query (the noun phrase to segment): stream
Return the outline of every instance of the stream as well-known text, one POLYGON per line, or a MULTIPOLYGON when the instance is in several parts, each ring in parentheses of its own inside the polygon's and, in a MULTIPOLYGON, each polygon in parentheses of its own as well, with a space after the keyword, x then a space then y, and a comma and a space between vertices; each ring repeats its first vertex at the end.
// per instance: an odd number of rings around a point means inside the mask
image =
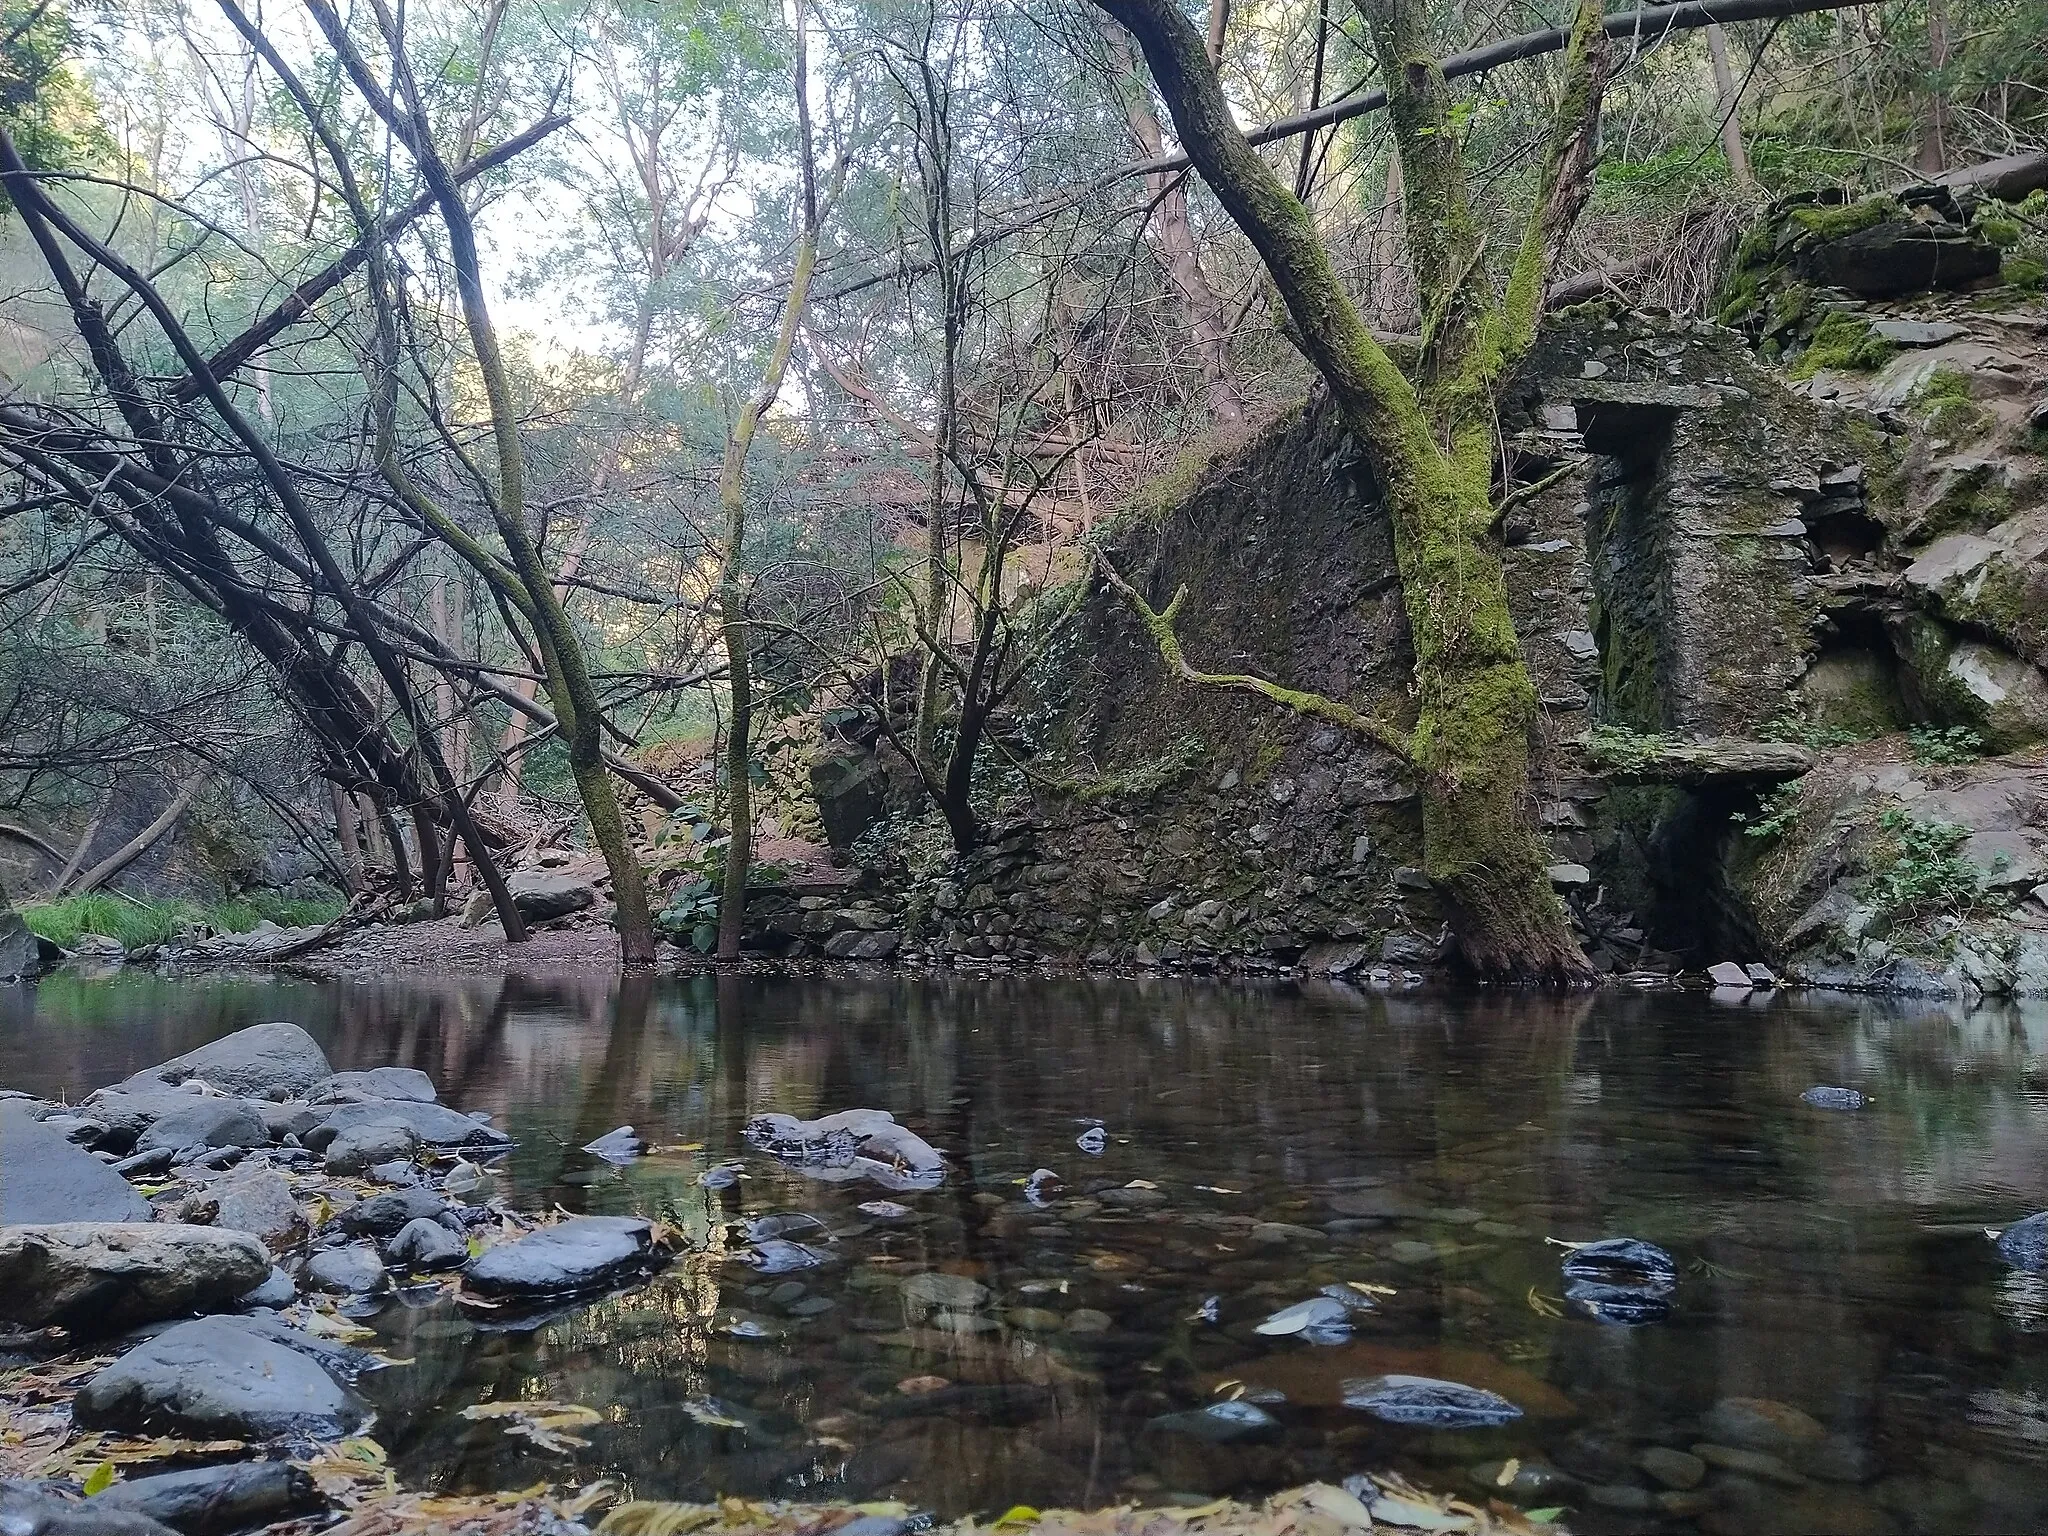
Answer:
POLYGON ((234 1029, 277 1018, 304 1025, 339 1068, 410 1065, 516 1138, 497 1191, 521 1209, 656 1216, 680 1232, 683 1255, 648 1283, 546 1319, 499 1324, 429 1286, 362 1317, 397 1366, 366 1382, 396 1474, 414 1486, 486 1489, 612 1477, 640 1498, 902 1499, 940 1515, 1247 1495, 1365 1470, 1398 1469, 1431 1486, 1568 1508, 1574 1531, 1986 1531, 2048 1528, 2048 1282, 2005 1266, 1985 1234, 2048 1203, 2048 1012, 1782 994, 1730 1005, 1699 994, 1372 997, 1332 983, 1231 987, 1168 980, 655 978, 576 974, 373 985, 127 975, 0 992, 0 1086, 71 1098, 234 1029), (856 1107, 888 1110, 947 1158, 938 1188, 902 1191, 783 1164, 748 1146, 741 1128, 764 1110, 810 1117, 856 1107), (1668 1251, 1677 1272, 1668 1312, 1636 1327, 1579 1316, 1566 1301, 1562 1244, 1635 1236, 1668 1251), (1522 1413, 1498 1428, 1400 1425, 1345 1405, 1346 1383, 1391 1374, 1442 1378, 1501 1395, 1522 1413), (1307 1333, 1259 1326, 1328 1286, 1345 1288, 1344 1322, 1307 1333), (560 1429, 463 1409, 516 1399, 594 1407, 560 1429), (623 1124, 655 1146, 624 1166, 576 1150, 623 1124), (1799 1095, 1823 1083, 1868 1094, 1862 1110, 1812 1108, 1799 1095))

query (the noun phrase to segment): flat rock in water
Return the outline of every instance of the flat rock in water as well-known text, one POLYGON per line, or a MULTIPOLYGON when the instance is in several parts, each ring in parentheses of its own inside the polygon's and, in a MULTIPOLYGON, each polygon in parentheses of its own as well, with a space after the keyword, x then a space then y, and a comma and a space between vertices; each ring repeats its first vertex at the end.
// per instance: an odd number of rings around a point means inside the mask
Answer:
POLYGON ((1715 987, 1738 988, 1745 991, 1753 990, 1754 983, 1746 968, 1733 962, 1725 961, 1711 966, 1706 974, 1715 987))
POLYGON ((1662 1321, 1670 1315, 1671 1307, 1667 1291, 1652 1287, 1607 1284, 1576 1279, 1565 1286, 1564 1298, 1570 1310, 1593 1321, 1624 1326, 1642 1326, 1662 1321))
POLYGON ((352 1236, 381 1238, 393 1235, 411 1221, 419 1219, 437 1220, 449 1207, 439 1194, 423 1186, 405 1186, 372 1196, 338 1213, 335 1220, 340 1230, 352 1236))
POLYGON ((623 1165, 633 1161, 646 1152, 649 1143, 636 1135, 632 1126, 623 1125, 585 1145, 580 1150, 609 1162, 623 1165))
POLYGON ((1832 1086, 1816 1085, 1803 1092, 1800 1096, 1802 1101, 1810 1106, 1831 1110, 1857 1110, 1863 1108, 1868 1101, 1864 1095, 1856 1090, 1832 1086))
POLYGON ((1786 1454, 1817 1445, 1826 1438, 1826 1429, 1816 1419, 1793 1405, 1763 1398, 1731 1397, 1718 1400, 1699 1421, 1702 1437, 1714 1443, 1753 1451, 1786 1454))
POLYGON ((389 1066, 335 1073, 306 1096, 314 1103, 337 1103, 369 1100, 382 1101, 438 1102, 438 1092, 427 1074, 416 1069, 389 1066))
POLYGON ((982 1305, 990 1295, 988 1288, 967 1277, 936 1271, 909 1276, 902 1284, 901 1293, 911 1303, 925 1308, 967 1312, 982 1305))
POLYGON ((1413 1376, 1394 1374, 1346 1382, 1343 1403, 1390 1423, 1430 1428, 1455 1429, 1496 1427, 1523 1417, 1523 1409, 1497 1394, 1456 1382, 1413 1376))
POLYGON ((1256 1360, 1238 1362, 1228 1371, 1201 1378, 1202 1389, 1215 1392, 1229 1382, 1241 1383, 1249 1392, 1263 1389, 1280 1392, 1288 1402, 1310 1410, 1343 1407, 1348 1392, 1359 1379, 1387 1375, 1444 1379, 1487 1390, 1512 1402, 1534 1421, 1562 1421, 1576 1417, 1579 1410, 1571 1398, 1550 1382, 1481 1350, 1454 1346, 1413 1347, 1356 1338, 1346 1345, 1312 1350, 1280 1350, 1256 1360))
POLYGON ((2004 1230, 1997 1240, 1998 1251, 2008 1264, 2025 1271, 2039 1271, 2048 1267, 2048 1211, 2032 1215, 2004 1230))
POLYGON ((334 1075, 321 1047, 300 1027, 286 1021, 248 1027, 139 1073, 115 1086, 118 1091, 143 1092, 157 1086, 175 1086, 195 1077, 226 1094, 276 1100, 302 1096, 334 1075))
POLYGON ((1613 1238, 1586 1244, 1567 1254, 1560 1267, 1566 1280, 1667 1292, 1677 1287, 1676 1265, 1666 1250, 1634 1238, 1613 1238))
POLYGON ((774 1275, 812 1268, 824 1262, 823 1255, 804 1244, 780 1238, 769 1238, 756 1243, 753 1248, 753 1263, 763 1274, 774 1275))
POLYGON ((418 1218, 407 1223, 385 1245, 384 1253, 390 1261, 416 1273, 429 1273, 459 1268, 469 1259, 468 1242, 434 1220, 418 1218))
POLYGON ((120 1508, 90 1509, 83 1504, 64 1499, 31 1482, 0 1482, 0 1531, 10 1536, 180 1536, 173 1528, 143 1514, 120 1508))
POLYGON ((273 1252, 285 1252, 303 1243, 309 1234, 309 1224, 292 1193, 289 1182, 273 1169, 242 1170, 212 1185, 210 1191, 219 1204, 213 1225, 222 1229, 241 1232, 254 1236, 273 1252))
POLYGON ((1257 1405, 1239 1400, 1214 1404, 1202 1409, 1163 1415, 1148 1422, 1148 1430, 1187 1435, 1214 1444, 1227 1444, 1276 1438, 1280 1430, 1279 1421, 1257 1405))
POLYGON ((100 1515, 110 1511, 122 1511, 160 1521, 188 1536, 208 1536, 272 1523, 292 1515, 324 1510, 327 1504, 308 1473, 287 1460, 228 1464, 127 1479, 92 1497, 80 1511, 100 1515))
POLYGON ((342 1247, 319 1250, 310 1256, 306 1265, 306 1282, 313 1289, 332 1294, 351 1296, 380 1294, 391 1287, 381 1255, 370 1243, 356 1243, 342 1247))
POLYGON ((149 1222, 154 1214, 147 1201, 111 1168, 34 1119, 24 1108, 0 1101, 0 1225, 64 1222, 149 1222))
POLYGON ((578 1217, 533 1232, 484 1252, 467 1265, 464 1286, 485 1297, 539 1297, 597 1289, 655 1261, 651 1222, 640 1218, 578 1217))
POLYGON ((316 1152, 325 1152, 337 1135, 357 1127, 378 1124, 395 1124, 409 1127, 421 1142, 440 1147, 470 1147, 501 1148, 510 1145, 510 1137, 488 1125, 440 1104, 401 1100, 367 1100, 339 1105, 300 1133, 302 1142, 316 1152))
POLYGON ((321 1365, 319 1356, 288 1345, 277 1336, 293 1332, 287 1328, 259 1332, 243 1319, 205 1318, 172 1327, 128 1352, 98 1373, 77 1395, 73 1419, 79 1426, 141 1434, 165 1434, 197 1439, 265 1439, 282 1436, 340 1437, 359 1431, 370 1418, 368 1407, 321 1365))
POLYGON ((248 1234, 177 1224, 110 1223, 59 1223, 0 1228, 0 1317, 25 1327, 63 1326, 77 1333, 103 1334, 144 1323, 229 1306, 267 1277, 271 1266, 268 1252, 248 1234))

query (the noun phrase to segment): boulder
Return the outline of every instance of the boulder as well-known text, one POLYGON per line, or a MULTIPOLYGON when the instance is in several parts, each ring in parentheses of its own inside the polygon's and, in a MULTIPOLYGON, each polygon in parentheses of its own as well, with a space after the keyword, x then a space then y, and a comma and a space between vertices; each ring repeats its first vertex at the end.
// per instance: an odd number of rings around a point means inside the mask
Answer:
POLYGON ((291 1305, 297 1298, 298 1290, 290 1275, 280 1267, 273 1265, 265 1280, 237 1300, 236 1310, 245 1311, 258 1308, 278 1310, 291 1305))
POLYGON ((139 1324, 232 1305, 268 1276, 270 1255, 248 1234, 176 1224, 74 1222, 0 1228, 0 1317, 25 1327, 63 1326, 77 1333, 103 1334, 139 1324))
POLYGON ((595 906, 598 895, 595 886, 589 880, 562 872, 543 870, 524 870, 513 874, 506 883, 521 914, 531 920, 540 921, 566 916, 595 906))
POLYGON ((238 1099, 190 1096, 191 1102, 160 1115, 133 1145, 138 1154, 165 1148, 181 1153, 224 1147, 253 1148, 268 1145, 271 1136, 260 1113, 238 1099))
POLYGON ((98 1507, 98 1500, 79 1502, 60 1497, 46 1487, 31 1482, 0 1482, 0 1531, 9 1536, 179 1536, 175 1529, 139 1512, 119 1507, 98 1507))
POLYGON ((306 1264, 305 1281, 311 1289, 328 1293, 349 1296, 380 1294, 391 1287, 381 1256, 373 1244, 355 1243, 343 1247, 320 1250, 311 1255, 306 1264))
POLYGON ((1801 252, 1799 266, 1810 279, 1825 286, 1842 288, 1863 298, 1882 299, 1931 290, 1961 288, 1998 273, 2002 259, 1998 249, 1966 226, 1923 223, 1902 215, 1835 238, 1819 241, 1801 252))
POLYGON ((335 1138, 345 1131, 368 1125, 403 1125, 412 1130, 420 1142, 439 1147, 503 1148, 510 1145, 510 1137, 486 1124, 440 1104, 397 1100, 375 1100, 339 1105, 298 1133, 303 1144, 317 1152, 325 1152, 335 1138))
POLYGON ((281 1100, 301 1096, 335 1075, 318 1043, 300 1027, 288 1022, 272 1022, 243 1029, 135 1075, 115 1087, 121 1091, 142 1092, 196 1078, 225 1093, 263 1099, 281 1100))
POLYGON ((492 1299, 541 1297, 600 1289, 629 1274, 652 1266, 658 1258, 650 1222, 639 1218, 579 1217, 537 1230, 487 1251, 470 1261, 465 1274, 465 1288, 480 1296, 492 1299))
POLYGON ((338 1072, 307 1095, 313 1103, 336 1103, 369 1100, 427 1102, 438 1102, 437 1089, 427 1074, 416 1069, 399 1067, 379 1067, 370 1069, 338 1072))
POLYGON ((285 1436, 340 1437, 358 1432, 370 1419, 369 1409, 321 1362, 334 1356, 313 1339, 287 1327, 257 1328, 250 1319, 212 1317, 179 1324, 140 1344, 99 1372, 78 1394, 72 1410, 75 1424, 133 1434, 171 1434, 196 1439, 265 1439, 285 1436))
POLYGON ((410 1126, 390 1120, 353 1126, 339 1133, 327 1144, 324 1161, 328 1172, 338 1174, 358 1174, 383 1164, 394 1162, 409 1163, 417 1154, 420 1139, 410 1126))
POLYGON ((1745 991, 1751 990, 1755 983, 1744 966, 1731 961, 1723 961, 1713 965, 1707 970, 1708 979, 1717 988, 1738 988, 1745 991))
POLYGON ((149 1518, 188 1536, 220 1536, 226 1532, 270 1524, 293 1515, 323 1510, 327 1504, 307 1472, 287 1460, 227 1464, 134 1478, 119 1482, 87 1501, 80 1511, 102 1517, 111 1511, 149 1518))
POLYGON ((149 1222, 153 1215, 150 1205, 119 1174, 57 1133, 42 1125, 16 1103, 0 1103, 0 1226, 54 1222, 149 1222))
POLYGON ((386 1244, 384 1252, 388 1261, 413 1273, 430 1273, 462 1267, 470 1257, 467 1241, 434 1220, 417 1218, 405 1224, 386 1244))
POLYGON ((372 1196, 338 1213, 335 1223, 340 1230, 352 1236, 381 1238, 393 1235, 410 1222, 418 1219, 437 1220, 448 1208, 447 1202, 431 1189, 418 1185, 402 1187, 372 1196))
POLYGON ((19 914, 9 910, 0 910, 0 981, 31 979, 41 974, 45 967, 40 940, 27 926, 19 914))
POLYGON ((310 1231, 305 1212, 299 1207, 288 1181, 273 1169, 243 1170, 210 1186, 219 1207, 213 1223, 218 1228, 246 1233, 257 1238, 275 1254, 287 1251, 305 1242, 310 1231))

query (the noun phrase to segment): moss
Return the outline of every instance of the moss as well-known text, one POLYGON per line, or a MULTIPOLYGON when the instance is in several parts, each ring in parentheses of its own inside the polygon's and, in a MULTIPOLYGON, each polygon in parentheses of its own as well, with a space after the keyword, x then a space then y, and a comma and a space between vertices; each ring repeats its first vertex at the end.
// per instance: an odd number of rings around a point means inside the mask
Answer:
POLYGON ((1812 204, 1795 208, 1788 213, 1788 222, 1802 234, 1818 242, 1836 240, 1865 230, 1903 214, 1903 208, 1895 198, 1886 194, 1847 204, 1837 205, 1812 204))
POLYGON ((2002 268, 2003 277, 2009 285, 2031 291, 2040 291, 2048 286, 2048 262, 2025 256, 2010 256, 2004 262, 2002 268))
POLYGON ((2022 237, 2022 227, 2016 220, 1991 213, 1987 210, 1979 214, 1973 223, 1974 230, 1984 240, 2002 250, 2009 249, 2017 245, 2022 237))
POLYGON ((1957 369, 1942 367, 1933 370, 1913 392, 1908 403, 1924 410, 1926 427, 1930 433, 1957 442, 1967 441, 1981 434, 1989 424, 1989 416, 1972 400, 1969 377, 1957 369))
POLYGON ((1169 748, 1149 759, 1089 781, 1065 782, 1054 786, 1070 793, 1078 800, 1089 802, 1111 799, 1143 799, 1184 779, 1199 769, 1207 754, 1206 744, 1196 735, 1184 735, 1169 748))
POLYGON ((1827 314, 1821 321, 1805 351, 1791 371, 1794 378, 1808 379, 1821 369, 1867 372, 1876 370, 1898 353, 1898 345, 1874 333, 1868 320, 1856 315, 1835 311, 1827 314))

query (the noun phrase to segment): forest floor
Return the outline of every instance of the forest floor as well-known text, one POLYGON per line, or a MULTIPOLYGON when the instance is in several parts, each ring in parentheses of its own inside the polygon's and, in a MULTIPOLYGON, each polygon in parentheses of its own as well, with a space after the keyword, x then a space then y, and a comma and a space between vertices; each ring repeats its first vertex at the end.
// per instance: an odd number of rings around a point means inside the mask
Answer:
POLYGON ((372 980, 419 972, 454 973, 544 972, 583 967, 617 968, 621 961, 617 935, 607 923, 537 929, 523 945, 510 945, 495 920, 469 929, 452 917, 401 925, 379 925, 352 931, 328 946, 292 958, 285 966, 294 972, 323 979, 372 980))

